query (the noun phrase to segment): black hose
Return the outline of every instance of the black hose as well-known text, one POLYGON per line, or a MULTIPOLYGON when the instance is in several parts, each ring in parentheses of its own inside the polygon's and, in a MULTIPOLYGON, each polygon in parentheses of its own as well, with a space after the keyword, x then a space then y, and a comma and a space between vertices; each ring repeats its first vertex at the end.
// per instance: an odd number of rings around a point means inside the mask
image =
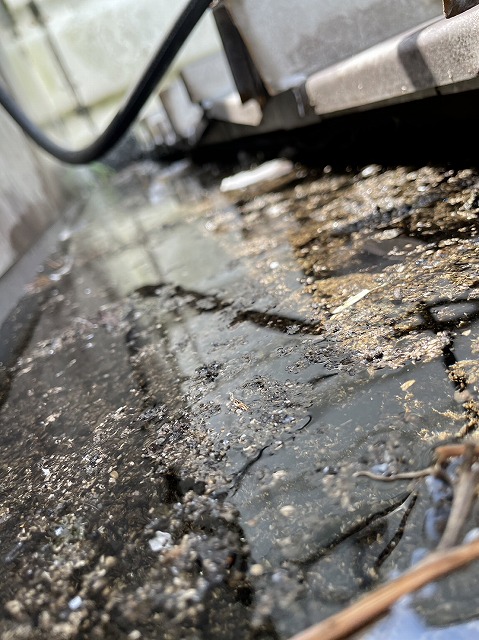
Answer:
POLYGON ((191 0, 177 20, 125 104, 118 112, 106 129, 93 143, 83 149, 71 150, 58 145, 45 135, 43 131, 36 125, 32 121, 9 94, 0 84, 0 103, 29 137, 51 155, 66 163, 73 164, 86 164, 100 158, 114 146, 126 132, 137 116, 148 99, 168 70, 182 46, 210 4, 212 0, 191 0))

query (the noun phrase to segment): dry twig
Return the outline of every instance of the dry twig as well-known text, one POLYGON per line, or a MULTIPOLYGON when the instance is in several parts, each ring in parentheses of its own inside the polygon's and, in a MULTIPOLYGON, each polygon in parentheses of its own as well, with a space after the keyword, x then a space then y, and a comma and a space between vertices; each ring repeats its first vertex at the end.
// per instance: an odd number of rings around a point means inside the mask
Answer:
POLYGON ((436 462, 434 466, 415 472, 409 472, 388 477, 378 476, 369 472, 358 472, 355 476, 365 476, 373 479, 387 482, 424 477, 428 475, 439 475, 442 471, 441 466, 451 457, 464 456, 464 460, 454 492, 453 504, 446 528, 436 551, 401 576, 367 594, 344 610, 294 636, 289 640, 339 640, 346 637, 372 622, 385 613, 401 598, 479 558, 479 539, 453 548, 475 499, 479 475, 479 470, 474 463, 479 457, 479 445, 467 443, 441 446, 436 449, 436 462))
POLYGON ((470 443, 465 445, 464 460, 457 483, 454 487, 454 494, 452 506, 444 532, 438 546, 438 551, 449 548, 457 543, 462 528, 471 510, 476 494, 476 490, 479 478, 479 470, 474 463, 476 458, 475 447, 470 443))
POLYGON ((466 454, 466 450, 473 447, 473 452, 475 457, 479 457, 479 445, 474 445, 470 443, 466 443, 462 444, 455 444, 443 445, 436 447, 435 452, 436 459, 438 463, 443 463, 448 459, 454 457, 464 456, 466 454))
POLYGON ((406 472, 393 475, 389 476, 378 475, 368 471, 360 471, 353 474, 353 477, 366 477, 373 480, 383 482, 394 482, 400 480, 406 480, 422 478, 434 474, 436 469, 435 467, 429 467, 418 471, 406 472))
POLYGON ((446 550, 432 553, 423 561, 412 568, 396 579, 368 594, 339 613, 328 618, 324 621, 294 636, 289 640, 339 640, 367 625, 389 610, 390 607, 402 597, 462 567, 479 558, 479 539, 473 542, 446 550))

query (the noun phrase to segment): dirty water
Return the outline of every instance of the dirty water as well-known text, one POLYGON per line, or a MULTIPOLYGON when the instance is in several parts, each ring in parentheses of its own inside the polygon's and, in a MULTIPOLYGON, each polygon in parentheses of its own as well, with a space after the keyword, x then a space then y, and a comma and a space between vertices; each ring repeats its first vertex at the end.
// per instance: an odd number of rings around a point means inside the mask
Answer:
MULTIPOLYGON (((226 196, 218 191, 222 177, 213 166, 202 170, 182 166, 179 172, 133 167, 97 190, 67 243, 30 285, 29 291, 0 332, 0 446, 1 634, 3 638, 283 639, 345 607, 350 601, 409 566, 438 542, 452 498, 449 489, 437 481, 379 483, 353 474, 364 469, 386 475, 428 467, 436 444, 475 435, 479 410, 479 255, 478 251, 479 175, 470 170, 373 166, 336 173, 295 167, 291 180, 270 191, 250 189, 226 196)), ((389 637, 441 639, 475 637, 479 615, 479 596, 472 566, 409 599, 361 637, 389 637)), ((477 509, 468 520, 469 531, 477 527, 477 509)))

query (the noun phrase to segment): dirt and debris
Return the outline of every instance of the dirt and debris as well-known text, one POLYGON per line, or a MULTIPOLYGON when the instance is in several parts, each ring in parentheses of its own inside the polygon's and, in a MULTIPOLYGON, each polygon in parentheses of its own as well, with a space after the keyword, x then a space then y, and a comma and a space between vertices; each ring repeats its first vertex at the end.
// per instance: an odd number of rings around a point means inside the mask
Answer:
MULTIPOLYGON (((283 639, 329 616, 413 562, 417 554, 436 547, 450 509, 451 497, 444 487, 409 474, 428 466, 436 445, 476 434, 478 421, 479 281, 479 174, 469 169, 371 166, 339 171, 294 166, 294 178, 268 190, 220 193, 221 174, 211 168, 156 171, 138 186, 126 171, 98 189, 61 253, 50 260, 53 277, 38 278, 0 333, 1 595, 0 635, 7 640, 106 638, 184 640, 283 639), (356 472, 387 476, 406 474, 397 483, 379 483, 356 472)), ((479 605, 473 566, 441 581, 434 596, 420 593, 392 623, 428 631, 428 638, 443 638, 442 631, 474 634, 479 605)), ((464 525, 467 532, 477 526, 477 508, 464 525)))

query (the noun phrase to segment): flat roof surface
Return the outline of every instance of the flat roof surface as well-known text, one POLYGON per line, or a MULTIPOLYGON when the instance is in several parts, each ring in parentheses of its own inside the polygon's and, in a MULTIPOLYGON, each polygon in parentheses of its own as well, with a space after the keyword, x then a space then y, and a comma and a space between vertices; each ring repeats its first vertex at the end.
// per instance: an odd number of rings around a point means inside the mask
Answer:
MULTIPOLYGON (((1 599, 0 634, 6 638, 264 638, 285 638, 334 613, 436 547, 447 520, 452 495, 449 485, 435 478, 384 483, 353 474, 365 471, 385 477, 430 466, 436 445, 475 436, 478 412, 479 291, 478 214, 479 175, 475 170, 435 166, 366 166, 337 171, 296 166, 280 180, 225 195, 218 190, 224 172, 213 164, 200 169, 184 165, 146 172, 137 164, 97 189, 69 239, 31 282, 26 296, 3 328, 0 341, 4 356, 0 392, 0 478, 1 599)), ((477 636, 479 603, 474 565, 447 578, 404 604, 364 637, 464 638, 477 636)), ((459 472, 454 460, 443 468, 452 480, 459 472)), ((476 510, 465 522, 463 533, 476 527, 476 510)))

